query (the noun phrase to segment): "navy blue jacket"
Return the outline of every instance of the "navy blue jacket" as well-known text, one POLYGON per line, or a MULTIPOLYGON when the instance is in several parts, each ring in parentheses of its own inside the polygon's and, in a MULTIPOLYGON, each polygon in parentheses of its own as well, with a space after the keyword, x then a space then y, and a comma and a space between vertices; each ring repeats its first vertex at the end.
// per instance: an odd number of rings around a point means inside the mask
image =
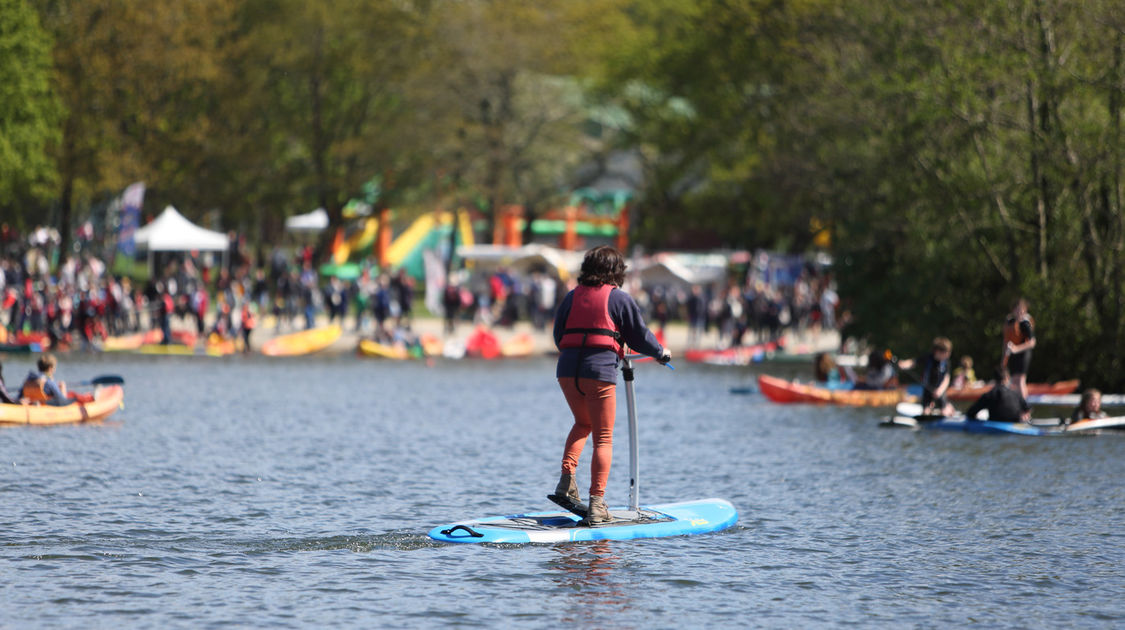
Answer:
MULTIPOLYGON (((608 306, 610 316, 617 326, 625 343, 636 352, 655 357, 661 356, 663 348, 645 324, 640 308, 632 298, 622 290, 615 288, 609 293, 608 306)), ((594 348, 566 348, 560 350, 555 377, 566 378, 586 378, 616 383, 619 358, 614 350, 594 348)), ((573 290, 564 297, 556 312, 553 332, 556 348, 561 341, 573 300, 573 290)))

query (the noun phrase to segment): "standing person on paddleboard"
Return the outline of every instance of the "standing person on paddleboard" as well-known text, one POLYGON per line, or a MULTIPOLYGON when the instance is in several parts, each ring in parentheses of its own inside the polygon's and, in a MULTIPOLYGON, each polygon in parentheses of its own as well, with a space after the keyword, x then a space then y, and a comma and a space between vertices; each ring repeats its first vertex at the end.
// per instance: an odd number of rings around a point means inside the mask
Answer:
POLYGON ((1032 350, 1036 344, 1034 332, 1034 319, 1028 314, 1028 302, 1023 298, 1019 298, 1015 303, 1003 326, 1003 335, 1004 343, 1002 365, 1007 368, 1016 387, 1023 398, 1027 399, 1027 374, 1030 364, 1032 350))
POLYGON ((616 392, 617 370, 626 346, 666 364, 671 358, 670 352, 660 344, 645 324, 639 307, 629 295, 620 289, 624 282, 626 266, 622 254, 612 247, 602 245, 587 252, 582 264, 577 287, 565 296, 556 313, 553 332, 555 342, 560 351, 556 372, 557 378, 575 420, 566 440, 560 480, 551 499, 569 510, 582 513, 582 505, 575 478, 578 461, 588 436, 593 435, 594 445, 591 466, 590 500, 580 525, 588 526, 612 520, 604 496, 612 460, 613 432, 616 413, 616 392))

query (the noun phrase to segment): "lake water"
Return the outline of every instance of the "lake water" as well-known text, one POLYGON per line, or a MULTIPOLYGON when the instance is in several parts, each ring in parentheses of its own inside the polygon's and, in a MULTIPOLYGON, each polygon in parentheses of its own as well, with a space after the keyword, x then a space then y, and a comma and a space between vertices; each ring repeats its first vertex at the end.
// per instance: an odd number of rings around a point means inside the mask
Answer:
MULTIPOLYGON (((796 367, 711 368, 682 364, 673 372, 652 364, 638 366, 642 504, 710 497, 728 498, 740 511, 739 525, 720 533, 692 537, 547 546, 444 545, 424 535, 436 525, 470 517, 551 509, 544 495, 553 489, 570 419, 548 359, 501 363, 391 363, 345 357, 303 360, 67 357, 59 372, 75 381, 110 372, 127 378, 126 407, 104 424, 0 429, 0 628, 612 627, 625 628, 692 626, 788 628, 859 627, 1120 627, 1125 621, 1125 529, 1125 438, 1028 438, 917 432, 878 428, 878 410, 773 405, 758 395, 732 395, 729 388, 751 384, 757 369, 790 374, 796 367)), ((627 434, 623 391, 608 500, 617 505, 627 502, 627 434)), ((10 381, 25 372, 25 361, 8 356, 4 370, 10 381)), ((588 481, 588 448, 579 472, 583 495, 588 481)))

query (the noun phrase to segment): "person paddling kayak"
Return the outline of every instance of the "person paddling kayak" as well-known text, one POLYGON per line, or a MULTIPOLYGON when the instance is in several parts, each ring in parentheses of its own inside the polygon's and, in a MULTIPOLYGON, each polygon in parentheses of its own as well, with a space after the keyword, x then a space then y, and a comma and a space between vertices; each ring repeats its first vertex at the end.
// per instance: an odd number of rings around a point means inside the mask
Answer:
POLYGON ((65 383, 56 383, 54 376, 57 365, 57 359, 51 354, 43 354, 38 360, 36 365, 37 369, 29 373, 21 389, 21 397, 35 404, 68 405, 71 401, 68 396, 65 383))
POLYGON ((594 442, 587 513, 580 525, 589 526, 611 520, 604 496, 612 460, 613 432, 616 413, 616 393, 617 369, 627 346, 638 352, 655 358, 662 363, 670 361, 671 355, 648 329, 636 302, 620 288, 624 283, 626 266, 622 254, 608 245, 591 249, 583 259, 577 287, 565 296, 556 313, 553 336, 560 353, 555 374, 575 420, 566 438, 560 478, 551 499, 570 509, 581 505, 575 474, 580 455, 588 437, 592 434, 594 442))

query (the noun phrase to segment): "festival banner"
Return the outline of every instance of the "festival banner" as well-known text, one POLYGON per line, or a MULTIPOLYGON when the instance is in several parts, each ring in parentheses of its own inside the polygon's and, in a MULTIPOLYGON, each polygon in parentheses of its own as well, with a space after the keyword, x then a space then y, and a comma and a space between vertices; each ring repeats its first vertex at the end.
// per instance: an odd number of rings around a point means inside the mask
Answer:
POLYGON ((133 256, 136 250, 134 238, 134 234, 139 227, 140 213, 143 202, 145 187, 144 182, 138 182, 127 187, 122 196, 120 223, 118 231, 118 252, 128 256, 133 256))

